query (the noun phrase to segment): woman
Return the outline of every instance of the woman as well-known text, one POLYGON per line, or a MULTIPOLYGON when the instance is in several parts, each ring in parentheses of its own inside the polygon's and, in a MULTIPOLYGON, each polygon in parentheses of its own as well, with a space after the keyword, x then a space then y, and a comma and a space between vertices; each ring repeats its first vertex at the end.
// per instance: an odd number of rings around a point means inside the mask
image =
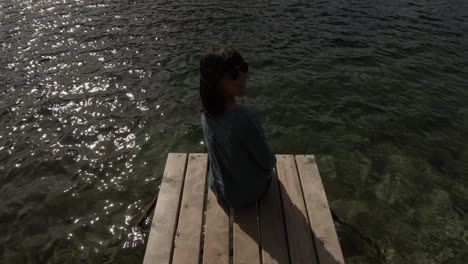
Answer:
POLYGON ((276 161, 275 156, 265 139, 262 127, 253 111, 245 107, 236 104, 236 98, 246 94, 246 84, 248 77, 248 65, 237 51, 231 48, 209 48, 202 56, 200 63, 200 93, 202 109, 202 125, 209 158, 208 179, 208 184, 217 197, 218 201, 223 207, 242 208, 255 204, 268 189, 276 161))

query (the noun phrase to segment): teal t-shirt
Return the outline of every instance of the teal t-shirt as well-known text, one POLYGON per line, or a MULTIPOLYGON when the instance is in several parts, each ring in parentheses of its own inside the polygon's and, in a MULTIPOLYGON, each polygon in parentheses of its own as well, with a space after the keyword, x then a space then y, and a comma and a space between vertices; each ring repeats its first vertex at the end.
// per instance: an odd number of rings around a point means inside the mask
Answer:
POLYGON ((211 188, 216 188, 230 207, 237 208, 248 206, 259 199, 269 185, 268 184, 271 180, 273 169, 276 163, 276 158, 271 148, 265 139, 263 129, 254 112, 246 107, 242 106, 237 106, 233 111, 227 112, 211 117, 202 114, 202 126, 209 157, 208 182, 211 188))

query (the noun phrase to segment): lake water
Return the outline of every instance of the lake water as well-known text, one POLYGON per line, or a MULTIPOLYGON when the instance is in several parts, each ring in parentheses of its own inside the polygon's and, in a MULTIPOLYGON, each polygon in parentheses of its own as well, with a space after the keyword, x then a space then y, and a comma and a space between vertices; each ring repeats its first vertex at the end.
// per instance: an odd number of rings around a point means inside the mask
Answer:
POLYGON ((231 46, 237 49, 250 64, 249 96, 240 102, 256 109, 276 153, 316 153, 331 208, 348 224, 338 226, 340 240, 347 263, 468 263, 468 0, 312 1, 244 1, 240 4, 231 1, 75 0, 0 0, 0 263, 142 263, 148 229, 132 229, 134 217, 139 217, 156 192, 168 152, 205 152, 198 110, 198 65, 201 52, 211 46, 231 46))

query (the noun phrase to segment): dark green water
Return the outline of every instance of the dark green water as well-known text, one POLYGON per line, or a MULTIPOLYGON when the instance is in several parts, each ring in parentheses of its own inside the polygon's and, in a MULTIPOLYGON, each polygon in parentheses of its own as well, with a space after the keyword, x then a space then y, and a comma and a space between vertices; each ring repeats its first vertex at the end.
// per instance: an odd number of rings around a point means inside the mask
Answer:
POLYGON ((138 216, 155 194, 168 152, 204 152, 198 107, 198 65, 200 53, 209 46, 231 46, 237 48, 250 64, 249 96, 240 102, 257 110, 276 153, 316 153, 330 204, 340 218, 356 229, 339 225, 339 236, 347 263, 468 263, 468 36, 468 2, 464 0, 442 1, 431 0, 347 1, 245 1, 240 4, 227 1, 142 1, 0 0, 0 263, 141 263, 148 231, 132 228, 132 217, 138 216))

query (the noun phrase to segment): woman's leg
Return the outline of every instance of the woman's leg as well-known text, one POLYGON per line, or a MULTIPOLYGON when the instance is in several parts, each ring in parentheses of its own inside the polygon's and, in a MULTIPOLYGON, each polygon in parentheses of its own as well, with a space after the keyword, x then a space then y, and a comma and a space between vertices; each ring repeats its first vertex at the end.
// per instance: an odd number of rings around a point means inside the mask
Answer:
POLYGON ((213 192, 215 195, 217 199, 218 204, 220 204, 223 209, 229 211, 230 206, 228 204, 224 198, 222 193, 221 191, 216 184, 212 184, 211 183, 210 188, 213 192))

